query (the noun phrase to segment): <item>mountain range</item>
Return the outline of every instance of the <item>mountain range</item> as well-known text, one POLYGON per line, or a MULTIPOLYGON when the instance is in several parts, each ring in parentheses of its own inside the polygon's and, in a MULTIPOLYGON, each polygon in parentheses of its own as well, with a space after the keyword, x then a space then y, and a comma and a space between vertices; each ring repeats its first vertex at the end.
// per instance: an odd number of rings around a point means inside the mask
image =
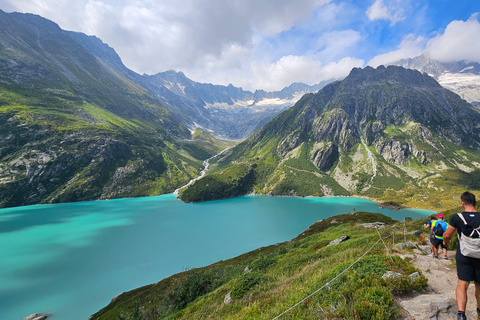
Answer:
POLYGON ((310 196, 356 195, 379 199, 397 200, 401 204, 419 207, 439 208, 464 189, 479 189, 474 178, 480 166, 480 114, 474 107, 454 93, 444 88, 434 79, 425 73, 396 66, 380 67, 376 69, 369 67, 362 69, 355 67, 344 80, 331 83, 315 94, 307 94, 294 106, 278 115, 258 131, 219 159, 208 175, 183 191, 180 198, 185 201, 203 201, 251 193, 277 195, 310 196))
MULTIPOLYGON (((218 159, 210 174, 190 187, 180 197, 186 201, 199 201, 251 193, 279 195, 357 195, 403 201, 419 189, 426 199, 432 190, 442 194, 451 184, 465 186, 463 173, 474 174, 478 167, 477 110, 471 106, 479 106, 478 90, 479 64, 466 62, 444 63, 433 60, 427 55, 395 63, 404 67, 419 69, 422 73, 397 67, 354 69, 345 80, 312 86, 296 83, 277 92, 247 91, 236 87, 199 83, 188 79, 182 72, 168 71, 152 75, 140 75, 127 68, 113 49, 96 37, 63 30, 55 23, 36 15, 0 12, 0 177, 0 207, 34 204, 151 195, 171 192, 199 174, 203 160, 234 144, 231 139, 248 139, 218 159), (442 83, 456 93, 443 88, 442 83)), ((410 204, 418 206, 423 199, 418 198, 410 204)))
POLYGON ((0 11, 0 139, 0 207, 56 202, 61 202, 159 194, 171 192, 199 174, 203 161, 233 143, 206 138, 202 134, 191 135, 197 127, 218 137, 242 138, 254 131, 276 114, 294 103, 301 94, 318 88, 297 83, 279 92, 270 93, 261 91, 253 93, 238 88, 196 83, 178 72, 169 71, 152 76, 138 74, 125 67, 115 51, 96 37, 63 30, 53 22, 33 14, 7 13, 0 11))

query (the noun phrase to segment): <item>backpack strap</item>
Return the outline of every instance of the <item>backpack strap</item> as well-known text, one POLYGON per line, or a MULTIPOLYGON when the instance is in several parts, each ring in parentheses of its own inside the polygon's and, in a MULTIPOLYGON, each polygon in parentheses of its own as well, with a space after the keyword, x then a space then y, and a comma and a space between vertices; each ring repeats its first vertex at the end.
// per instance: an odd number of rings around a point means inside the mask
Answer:
POLYGON ((457 213, 457 214, 461 219, 464 223, 466 226, 467 224, 467 223, 463 215, 461 214, 463 213, 457 213))
MULTIPOLYGON (((468 236, 472 237, 476 232, 480 237, 480 226, 477 228, 473 228, 473 229, 470 235, 468 236)), ((465 218, 464 217, 462 213, 457 213, 457 214, 461 219, 464 223, 466 227, 468 225, 465 218)), ((463 234, 463 231, 462 232, 463 234)))

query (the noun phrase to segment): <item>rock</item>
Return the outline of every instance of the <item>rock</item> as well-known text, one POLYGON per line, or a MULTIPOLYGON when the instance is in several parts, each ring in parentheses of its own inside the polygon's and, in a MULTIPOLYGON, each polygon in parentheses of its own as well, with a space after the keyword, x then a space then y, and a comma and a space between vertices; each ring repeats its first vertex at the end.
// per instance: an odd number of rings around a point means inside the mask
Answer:
POLYGON ((413 252, 416 254, 422 254, 424 253, 420 250, 415 248, 414 250, 413 248, 413 252))
POLYGON ((336 239, 331 241, 327 246, 335 245, 350 239, 350 236, 346 235, 348 236, 342 236, 336 239))
POLYGON ((314 165, 319 169, 324 172, 328 171, 339 158, 339 150, 337 144, 329 144, 323 145, 318 149, 313 149, 311 159, 314 165))
POLYGON ((373 228, 377 227, 379 229, 385 229, 385 223, 381 222, 375 222, 371 223, 364 223, 359 225, 362 226, 365 228, 373 228))
POLYGON ((404 260, 407 258, 412 259, 416 258, 415 257, 415 255, 411 254, 401 254, 398 256, 404 260))
POLYGON ((431 246, 427 245, 426 245, 419 246, 420 249, 427 254, 431 254, 432 252, 431 246))
POLYGON ((244 269, 244 273, 248 273, 252 271, 247 265, 244 269))
POLYGON ((338 224, 339 222, 335 219, 334 219, 329 223, 334 224, 338 224))
POLYGON ((435 319, 439 320, 454 319, 456 316, 456 299, 450 296, 440 295, 421 295, 409 300, 400 302, 402 306, 411 317, 408 319, 421 320, 428 320, 435 319))
POLYGON ((230 292, 226 294, 224 299, 224 303, 227 304, 229 304, 230 303, 232 299, 231 298, 231 292, 230 292))
POLYGON ((416 245, 410 241, 406 241, 408 242, 402 242, 394 245, 393 248, 396 249, 400 249, 398 250, 409 248, 416 247, 416 245))
POLYGON ((35 313, 23 319, 24 320, 44 320, 48 318, 52 314, 36 313, 35 313))
POLYGON ((419 272, 415 272, 409 275, 410 282, 413 282, 420 278, 421 276, 419 272))
POLYGON ((382 279, 386 279, 385 280, 393 278, 402 278, 403 276, 402 274, 392 271, 387 271, 382 277, 382 279))
POLYGON ((421 236, 423 231, 419 230, 415 230, 417 231, 414 231, 406 233, 407 237, 409 235, 413 235, 417 237, 420 237, 421 236))

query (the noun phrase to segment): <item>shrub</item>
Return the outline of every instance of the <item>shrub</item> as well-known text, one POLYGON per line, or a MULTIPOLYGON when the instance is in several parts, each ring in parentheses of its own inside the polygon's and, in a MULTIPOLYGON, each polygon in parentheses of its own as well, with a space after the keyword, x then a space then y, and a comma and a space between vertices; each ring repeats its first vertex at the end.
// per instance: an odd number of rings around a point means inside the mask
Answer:
POLYGON ((266 280, 266 276, 260 273, 254 272, 244 273, 239 279, 235 281, 234 287, 230 296, 234 299, 240 299, 249 291, 255 286, 266 280))
POLYGON ((266 269, 272 265, 276 263, 276 259, 272 257, 268 256, 261 255, 258 259, 254 260, 250 265, 251 269, 255 271, 262 271, 266 269))
POLYGON ((204 269, 194 269, 189 272, 185 278, 178 281, 167 295, 167 300, 169 304, 173 309, 178 310, 185 308, 188 303, 193 301, 197 298, 213 290, 223 283, 223 273, 216 269, 210 270, 204 269))

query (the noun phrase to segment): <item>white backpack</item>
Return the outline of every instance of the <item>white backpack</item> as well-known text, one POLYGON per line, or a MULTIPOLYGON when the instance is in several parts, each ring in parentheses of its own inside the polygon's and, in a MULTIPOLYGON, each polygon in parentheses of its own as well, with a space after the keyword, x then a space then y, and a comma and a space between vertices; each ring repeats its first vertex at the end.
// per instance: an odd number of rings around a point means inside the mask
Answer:
POLYGON ((469 227, 467 231, 471 234, 465 234, 463 231, 461 237, 459 237, 460 249, 462 255, 465 256, 480 259, 480 225, 478 228, 474 228, 468 225, 465 219, 461 213, 457 213, 460 218, 461 218, 465 225, 462 229, 464 230, 467 225, 469 227), (470 229, 472 230, 471 233, 470 229))

